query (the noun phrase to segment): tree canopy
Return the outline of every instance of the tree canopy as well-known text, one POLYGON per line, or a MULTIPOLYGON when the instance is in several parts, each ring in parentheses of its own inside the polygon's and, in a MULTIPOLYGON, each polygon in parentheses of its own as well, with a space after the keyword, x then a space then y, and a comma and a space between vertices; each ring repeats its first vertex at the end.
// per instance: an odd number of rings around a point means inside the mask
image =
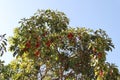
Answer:
POLYGON ((110 50, 111 52, 113 47, 114 48, 112 41, 109 37, 104 30, 100 29, 96 30, 77 27, 75 28, 69 26, 69 20, 63 12, 56 11, 50 10, 38 10, 34 15, 29 18, 25 18, 23 19, 19 22, 19 26, 15 28, 14 32, 14 36, 9 37, 10 46, 9 50, 13 52, 13 56, 17 58, 15 60, 9 64, 9 69, 11 73, 12 74, 8 76, 15 80, 37 80, 38 78, 41 80, 50 80, 54 79, 63 80, 118 80, 120 79, 120 75, 118 70, 116 66, 107 62, 106 61, 106 56, 110 50))

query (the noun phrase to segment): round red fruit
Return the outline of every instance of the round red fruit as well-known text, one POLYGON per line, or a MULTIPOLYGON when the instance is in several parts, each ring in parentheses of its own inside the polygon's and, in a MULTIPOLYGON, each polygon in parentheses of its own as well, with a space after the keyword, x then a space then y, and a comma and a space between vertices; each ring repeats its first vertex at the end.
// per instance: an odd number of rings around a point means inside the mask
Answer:
POLYGON ((98 53, 98 57, 99 59, 102 58, 102 53, 98 53))
POLYGON ((30 48, 31 46, 30 41, 27 41, 25 45, 27 47, 25 48, 30 48))
POLYGON ((66 36, 70 39, 71 39, 75 36, 71 33, 70 33, 66 36))
POLYGON ((35 54, 36 58, 37 57, 40 55, 40 51, 36 51, 35 54))
POLYGON ((51 43, 51 41, 47 41, 46 44, 47 47, 50 47, 51 43))
POLYGON ((101 77, 103 76, 103 72, 104 71, 100 70, 100 73, 99 73, 101 77))
POLYGON ((36 48, 40 47, 40 42, 37 42, 35 46, 36 48))

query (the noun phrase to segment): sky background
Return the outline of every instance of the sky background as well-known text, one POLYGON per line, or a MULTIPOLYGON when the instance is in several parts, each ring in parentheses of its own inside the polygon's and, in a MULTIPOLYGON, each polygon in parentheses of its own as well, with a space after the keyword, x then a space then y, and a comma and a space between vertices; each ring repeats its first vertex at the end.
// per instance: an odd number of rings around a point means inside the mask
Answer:
MULTIPOLYGON (((38 9, 49 9, 61 11, 65 13, 70 20, 70 26, 79 27, 83 27, 90 28, 95 30, 100 28, 106 31, 110 38, 112 38, 113 44, 114 42, 115 48, 112 52, 108 52, 107 59, 107 61, 111 63, 115 63, 118 67, 120 71, 120 0, 0 0, 0 34, 2 34, 6 33, 7 35, 6 37, 12 36, 13 34, 13 29, 18 26, 18 22, 23 18, 28 18, 34 14, 38 9)), ((10 52, 6 52, 0 59, 5 60, 6 64, 7 64, 12 60, 13 60, 12 54, 10 52)))

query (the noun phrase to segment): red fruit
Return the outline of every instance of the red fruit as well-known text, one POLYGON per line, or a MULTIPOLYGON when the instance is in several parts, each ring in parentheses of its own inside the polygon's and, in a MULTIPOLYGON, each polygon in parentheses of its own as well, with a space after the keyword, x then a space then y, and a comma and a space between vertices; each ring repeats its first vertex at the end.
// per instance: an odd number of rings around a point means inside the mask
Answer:
POLYGON ((103 74, 103 72, 104 71, 100 70, 99 74, 102 78, 103 74))
POLYGON ((47 34, 47 32, 44 32, 43 34, 44 38, 47 34))
POLYGON ((47 47, 50 47, 51 43, 51 41, 47 41, 46 44, 47 47))
POLYGON ((37 50, 35 53, 35 55, 37 58, 40 54, 41 53, 37 50))
POLYGON ((99 59, 102 58, 102 53, 98 53, 98 57, 99 59))
POLYGON ((24 48, 23 51, 26 51, 28 49, 24 48))
POLYGON ((27 47, 25 48, 30 48, 31 46, 30 41, 27 41, 25 45, 27 47))
POLYGON ((74 37, 72 33, 70 33, 66 36, 70 39, 72 39, 74 37))
POLYGON ((36 48, 40 47, 40 42, 37 42, 35 46, 36 48))

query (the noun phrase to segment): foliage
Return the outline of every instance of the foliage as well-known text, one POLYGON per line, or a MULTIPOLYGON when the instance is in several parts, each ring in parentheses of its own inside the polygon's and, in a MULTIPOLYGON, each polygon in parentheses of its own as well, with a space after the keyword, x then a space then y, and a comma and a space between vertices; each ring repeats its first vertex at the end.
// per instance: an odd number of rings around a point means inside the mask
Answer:
POLYGON ((81 28, 74 28, 68 27, 69 25, 69 20, 64 13, 58 11, 46 10, 38 10, 38 12, 34 14, 35 15, 27 19, 25 18, 23 19, 19 22, 20 26, 14 29, 14 36, 10 37, 9 42, 10 40, 10 52, 11 50, 16 58, 17 59, 10 64, 10 68, 13 73, 10 78, 19 80, 24 79, 32 79, 36 80, 36 78, 41 78, 39 79, 43 80, 47 79, 50 80, 54 78, 62 80, 64 79, 67 80, 75 80, 73 79, 80 80, 119 80, 119 76, 120 76, 118 69, 114 66, 110 64, 105 62, 106 60, 106 55, 108 51, 112 51, 112 48, 114 48, 114 45, 113 45, 111 40, 106 33, 106 32, 100 29, 95 31, 91 29, 81 28), (38 77, 36 76, 39 75, 38 77))
POLYGON ((7 39, 5 37, 6 34, 2 35, 0 35, 0 56, 2 56, 5 51, 6 53, 6 48, 7 42, 6 44, 7 39))
MULTIPOLYGON (((5 37, 6 34, 2 34, 4 35, 0 35, 0 58, 3 54, 3 53, 7 51, 6 49, 7 43, 7 39, 5 37)), ((4 64, 4 61, 0 60, 0 79, 3 80, 5 78, 3 77, 7 77, 2 73, 4 72, 6 71, 4 71, 6 67, 4 64)))
POLYGON ((27 79, 32 80, 34 79, 37 80, 37 75, 36 75, 38 71, 35 69, 35 66, 33 60, 32 60, 25 58, 19 58, 17 59, 12 61, 10 65, 11 71, 12 73, 11 78, 14 80, 29 80, 27 79))

